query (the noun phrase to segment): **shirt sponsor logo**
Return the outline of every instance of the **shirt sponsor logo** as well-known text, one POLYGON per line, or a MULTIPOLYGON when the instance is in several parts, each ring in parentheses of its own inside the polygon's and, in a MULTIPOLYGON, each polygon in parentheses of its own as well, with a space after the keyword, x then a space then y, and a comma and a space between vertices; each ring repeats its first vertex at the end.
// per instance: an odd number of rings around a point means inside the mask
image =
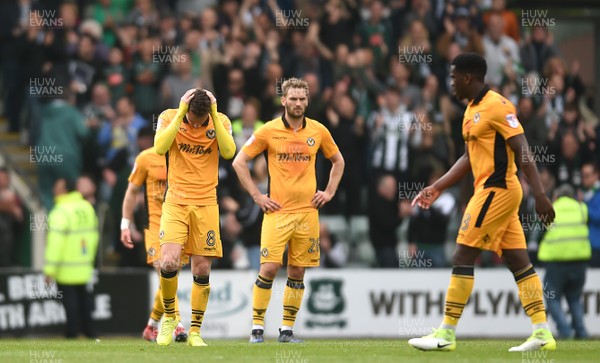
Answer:
POLYGON ((178 146, 180 150, 181 151, 187 153, 199 155, 209 154, 212 153, 212 148, 205 148, 204 146, 200 145, 192 145, 185 143, 179 143, 178 146))
POLYGON ((309 162, 311 158, 310 155, 306 155, 302 153, 278 153, 277 156, 277 161, 280 162, 309 162))

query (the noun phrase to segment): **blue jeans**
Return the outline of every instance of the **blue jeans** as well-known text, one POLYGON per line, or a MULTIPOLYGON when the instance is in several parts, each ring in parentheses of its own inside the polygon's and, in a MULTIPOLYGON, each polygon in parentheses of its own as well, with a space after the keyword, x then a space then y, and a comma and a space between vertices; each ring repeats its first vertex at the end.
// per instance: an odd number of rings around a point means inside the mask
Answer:
POLYGON ((254 246, 250 246, 246 247, 248 259, 249 259, 250 269, 258 271, 259 269, 260 271, 260 266, 261 250, 260 245, 256 245, 254 246))
POLYGON ((560 338, 569 338, 573 336, 572 330, 574 330, 576 338, 587 338, 588 336, 584 323, 582 298, 583 287, 585 283, 586 275, 587 263, 583 262, 552 262, 546 264, 546 273, 544 278, 546 303, 549 314, 556 323, 560 338), (572 319, 571 324, 568 323, 566 315, 561 306, 561 300, 564 295, 567 302, 572 319))
POLYGON ((445 254, 445 245, 418 244, 418 248, 423 251, 423 258, 427 267, 439 268, 448 267, 448 261, 445 254))

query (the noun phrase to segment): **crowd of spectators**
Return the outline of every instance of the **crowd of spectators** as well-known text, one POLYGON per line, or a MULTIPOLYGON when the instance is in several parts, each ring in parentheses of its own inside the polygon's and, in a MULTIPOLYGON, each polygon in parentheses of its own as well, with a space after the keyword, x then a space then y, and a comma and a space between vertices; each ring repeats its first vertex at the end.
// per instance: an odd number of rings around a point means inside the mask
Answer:
MULTIPOLYGON (((580 190, 592 188, 582 185, 582 165, 595 159, 600 150, 596 145, 597 119, 588 105, 590 97, 579 74, 579 63, 567 64, 556 47, 552 28, 521 26, 519 10, 507 9, 505 0, 102 0, 59 1, 9 0, 0 3, 0 47, 5 113, 11 132, 26 132, 29 144, 41 147, 35 151, 60 153, 65 161, 59 165, 39 165, 41 195, 47 210, 53 205, 51 185, 58 175, 84 175, 87 183, 97 184, 96 203, 108 205, 108 225, 113 227, 111 243, 124 265, 143 264, 144 258, 127 257, 116 236, 124 193, 133 160, 142 147, 138 135, 151 136, 161 110, 177 107, 181 95, 189 88, 201 87, 214 91, 220 110, 231 118, 238 150, 257 127, 281 114, 280 85, 287 78, 298 77, 308 81, 310 102, 306 115, 327 125, 347 161, 344 177, 336 197, 322 212, 349 217, 368 214, 377 266, 392 267, 399 263, 393 251, 398 242, 395 232, 403 220, 409 219, 408 244, 427 251, 435 266, 447 265, 443 245, 454 237, 445 233, 453 217, 460 216, 469 195, 469 180, 449 192, 428 212, 411 209, 406 202, 426 184, 443 174, 464 151, 460 125, 465 104, 450 96, 450 61, 461 52, 482 53, 488 62, 487 84, 517 105, 518 115, 534 153, 546 158, 537 160, 548 186, 568 183, 580 190)), ((225 257, 219 267, 255 267, 258 259, 261 212, 240 187, 229 162, 221 160, 219 189, 225 257)), ((324 264, 339 267, 348 260, 335 237, 325 230, 324 264)), ((266 189, 267 177, 265 161, 258 160, 252 166, 255 181, 266 189)), ((328 162, 318 159, 319 186, 323 188, 328 176, 328 162)), ((535 214, 524 178, 523 213, 535 214)))

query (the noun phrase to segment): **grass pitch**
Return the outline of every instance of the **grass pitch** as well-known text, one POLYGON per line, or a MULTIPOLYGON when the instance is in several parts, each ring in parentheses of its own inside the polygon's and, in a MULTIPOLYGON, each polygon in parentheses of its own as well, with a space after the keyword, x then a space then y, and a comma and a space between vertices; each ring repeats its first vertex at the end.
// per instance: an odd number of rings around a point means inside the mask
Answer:
POLYGON ((575 362, 600 362, 600 340, 578 341, 559 341, 557 351, 551 352, 508 353, 508 348, 523 342, 518 340, 459 340, 456 352, 421 352, 407 345, 406 340, 308 340, 303 344, 281 344, 274 341, 252 345, 242 340, 207 340, 208 347, 193 348, 180 343, 173 343, 167 347, 160 347, 155 344, 132 338, 109 338, 97 342, 84 340, 68 341, 57 339, 46 339, 0 340, 0 363, 97 363, 161 362, 159 363, 208 362, 294 363, 341 362, 477 362, 548 363, 575 362))

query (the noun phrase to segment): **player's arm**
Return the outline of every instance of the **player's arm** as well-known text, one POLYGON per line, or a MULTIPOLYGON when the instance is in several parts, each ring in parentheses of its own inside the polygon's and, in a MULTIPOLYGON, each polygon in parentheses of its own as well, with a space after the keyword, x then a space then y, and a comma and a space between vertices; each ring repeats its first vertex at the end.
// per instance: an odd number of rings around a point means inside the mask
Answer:
POLYGON ((213 121, 215 129, 216 137, 220 153, 226 159, 231 159, 235 155, 236 147, 231 131, 231 125, 229 130, 227 130, 224 125, 217 113, 217 106, 216 99, 212 93, 208 91, 206 91, 207 96, 211 99, 211 117, 213 121))
POLYGON ((449 171, 445 173, 442 177, 432 184, 432 186, 441 192, 442 191, 457 183, 468 174, 471 170, 471 166, 467 149, 458 161, 453 165, 449 171))
POLYGON ((313 197, 311 204, 317 209, 322 207, 333 198, 337 190, 342 177, 345 166, 345 162, 342 155, 339 151, 328 159, 332 162, 332 167, 330 172, 329 179, 327 186, 325 191, 317 191, 313 197))
POLYGON ((530 152, 527 140, 524 134, 520 134, 507 139, 507 142, 516 155, 516 163, 526 176, 534 194, 536 205, 536 211, 540 217, 541 220, 547 223, 551 223, 555 217, 555 212, 549 199, 541 182, 536 164, 532 154, 530 152))
POLYGON ((262 212, 276 211, 281 208, 280 204, 270 198, 266 195, 262 194, 256 185, 253 181, 248 167, 248 163, 252 158, 242 149, 235 158, 232 165, 242 185, 251 196, 255 202, 264 211, 262 212))
POLYGON ((174 118, 166 128, 161 128, 160 125, 163 120, 159 119, 159 125, 154 142, 156 152, 160 155, 164 155, 168 151, 176 137, 184 117, 188 110, 189 104, 193 96, 196 89, 190 89, 182 96, 180 102, 178 110, 174 118))
POLYGON ((471 171, 471 166, 468 153, 468 148, 465 152, 444 175, 431 185, 425 188, 416 196, 411 205, 413 206, 417 204, 420 208, 428 209, 434 201, 438 198, 442 191, 455 184, 471 171))
POLYGON ((129 182, 123 202, 122 210, 121 231, 121 241, 126 248, 133 249, 133 242, 131 238, 131 232, 130 230, 131 220, 133 220, 133 215, 135 207, 137 195, 141 188, 133 183, 129 182))

